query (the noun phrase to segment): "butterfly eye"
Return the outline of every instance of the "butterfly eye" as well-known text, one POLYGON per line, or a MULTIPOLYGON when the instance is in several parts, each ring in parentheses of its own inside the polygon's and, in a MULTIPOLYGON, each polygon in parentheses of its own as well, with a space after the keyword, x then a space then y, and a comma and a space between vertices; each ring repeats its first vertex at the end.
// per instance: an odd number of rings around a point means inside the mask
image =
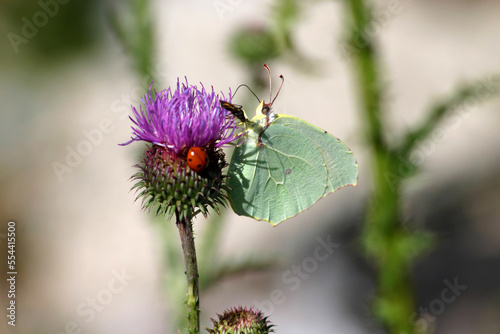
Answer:
POLYGON ((263 113, 261 114, 267 115, 270 111, 270 106, 268 105, 264 105, 261 111, 263 113))

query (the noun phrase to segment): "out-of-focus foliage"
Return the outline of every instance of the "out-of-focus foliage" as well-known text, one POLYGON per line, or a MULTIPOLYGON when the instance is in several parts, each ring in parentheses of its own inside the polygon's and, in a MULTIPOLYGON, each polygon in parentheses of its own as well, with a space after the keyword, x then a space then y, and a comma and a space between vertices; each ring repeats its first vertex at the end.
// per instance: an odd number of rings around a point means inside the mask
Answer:
POLYGON ((278 57, 282 54, 282 49, 279 45, 275 35, 268 29, 264 27, 249 27, 236 31, 233 35, 230 42, 231 51, 235 57, 239 59, 248 65, 253 67, 262 65, 262 64, 278 57))
POLYGON ((42 61, 55 62, 66 55, 78 53, 90 47, 97 40, 102 20, 97 14, 97 7, 102 3, 96 0, 82 1, 72 1, 62 5, 56 1, 32 1, 23 0, 19 1, 0 1, 0 16, 6 25, 7 30, 10 35, 8 43, 12 45, 11 38, 15 41, 24 41, 17 45, 19 53, 25 54, 26 49, 32 57, 42 61))
POLYGON ((139 0, 132 0, 114 3, 112 10, 109 13, 109 21, 112 26, 114 31, 124 47, 134 60, 134 64, 138 72, 142 75, 147 75, 151 67, 154 57, 154 48, 153 17, 149 1, 139 0))
POLYGON ((297 0, 277 0, 272 7, 268 22, 264 25, 256 25, 241 28, 234 33, 230 41, 230 48, 235 57, 250 66, 260 65, 281 56, 286 52, 294 52, 294 45, 292 35, 293 29, 299 18, 300 7, 297 0))
POLYGON ((277 0, 271 6, 267 21, 264 23, 256 23, 236 30, 232 35, 229 41, 229 49, 235 58, 240 61, 247 67, 249 75, 252 77, 251 85, 255 88, 262 89, 268 85, 267 77, 265 71, 262 71, 262 64, 270 62, 277 59, 284 60, 286 59, 295 60, 298 67, 304 67, 303 64, 306 60, 300 54, 295 47, 293 40, 293 29, 297 24, 300 17, 301 8, 298 1, 294 0, 277 0))

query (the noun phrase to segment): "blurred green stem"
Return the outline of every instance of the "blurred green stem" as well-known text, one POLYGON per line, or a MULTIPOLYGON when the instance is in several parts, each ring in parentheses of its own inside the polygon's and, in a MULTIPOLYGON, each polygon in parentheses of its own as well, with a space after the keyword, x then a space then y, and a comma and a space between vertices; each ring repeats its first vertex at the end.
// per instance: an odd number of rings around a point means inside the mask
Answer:
POLYGON ((485 83, 484 79, 467 85, 458 90, 455 94, 435 105, 428 113, 426 118, 419 127, 407 133, 399 149, 400 154, 408 158, 411 153, 420 142, 425 139, 434 131, 441 121, 458 107, 465 103, 469 99, 479 101, 479 96, 482 96, 483 100, 496 96, 499 92, 500 88, 500 75, 491 76, 491 81, 485 83), (488 90, 487 91, 485 96, 484 90, 488 90))
MULTIPOLYGON (((122 44, 131 56, 134 61, 135 70, 143 77, 149 76, 151 70, 155 52, 154 41, 154 31, 152 22, 154 22, 152 13, 151 2, 147 0, 129 0, 117 3, 110 13, 109 21, 122 44)), ((152 83, 155 78, 151 78, 152 83)))
POLYGON ((193 230, 191 220, 187 218, 179 219, 178 214, 176 223, 179 230, 184 257, 186 270, 187 286, 187 304, 188 334, 198 334, 200 329, 200 323, 199 316, 200 312, 199 305, 199 280, 196 255, 193 230))
POLYGON ((389 183, 388 175, 398 175, 398 160, 395 152, 390 149, 383 135, 385 131, 381 117, 382 105, 382 87, 379 75, 379 68, 375 48, 365 32, 371 22, 371 12, 364 0, 350 0, 345 2, 351 17, 350 37, 348 42, 355 51, 352 55, 353 66, 356 72, 361 105, 362 118, 364 122, 364 132, 371 151, 373 183, 373 187, 362 238, 363 246, 368 257, 374 261, 377 271, 377 290, 373 305, 375 314, 391 334, 413 333, 409 318, 414 311, 414 303, 411 284, 408 272, 408 266, 410 259, 410 254, 404 254, 402 250, 404 243, 410 241, 411 237, 400 219, 400 178, 396 178, 389 183))

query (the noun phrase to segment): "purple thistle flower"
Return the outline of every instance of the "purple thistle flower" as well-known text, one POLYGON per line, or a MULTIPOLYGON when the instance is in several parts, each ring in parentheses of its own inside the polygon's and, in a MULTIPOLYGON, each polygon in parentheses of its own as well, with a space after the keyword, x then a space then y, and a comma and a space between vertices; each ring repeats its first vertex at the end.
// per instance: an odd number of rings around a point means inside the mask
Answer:
MULTIPOLYGON (((211 92, 207 92, 202 84, 200 90, 197 86, 189 85, 186 77, 186 82, 182 85, 178 79, 175 91, 170 88, 157 93, 152 98, 151 85, 148 93, 142 100, 144 105, 138 110, 132 106, 134 118, 130 117, 135 126, 132 127, 133 135, 131 140, 121 145, 127 145, 135 141, 146 141, 165 148, 178 154, 187 150, 192 147, 209 147, 216 148, 221 147, 239 138, 242 134, 235 125, 234 117, 220 106, 219 95, 214 93, 213 86, 211 92)), ((225 95, 221 92, 222 99, 226 100, 225 95)), ((228 98, 231 100, 231 91, 228 98)))
MULTIPOLYGON (((218 205, 226 205, 228 188, 226 184, 226 177, 222 171, 227 165, 222 147, 244 135, 237 126, 233 115, 221 106, 219 95, 215 94, 212 86, 211 92, 207 92, 202 84, 200 89, 193 85, 189 85, 186 78, 185 84, 181 84, 178 79, 175 90, 170 88, 153 94, 151 86, 142 100, 143 104, 138 110, 132 106, 133 116, 129 118, 135 123, 132 127, 133 133, 131 140, 121 145, 127 145, 135 141, 144 141, 154 144, 146 147, 141 163, 137 164, 138 170, 131 178, 137 182, 133 188, 139 192, 137 198, 142 198, 142 205, 144 209, 156 208, 158 214, 174 215, 179 219, 191 219, 200 212, 206 217, 209 206, 219 212, 218 205), (200 169, 191 167, 188 161, 188 151, 194 147, 199 148, 196 158, 204 155, 204 164, 200 169)), ((227 100, 222 92, 221 99, 227 100)), ((232 100, 230 91, 228 100, 232 100)))

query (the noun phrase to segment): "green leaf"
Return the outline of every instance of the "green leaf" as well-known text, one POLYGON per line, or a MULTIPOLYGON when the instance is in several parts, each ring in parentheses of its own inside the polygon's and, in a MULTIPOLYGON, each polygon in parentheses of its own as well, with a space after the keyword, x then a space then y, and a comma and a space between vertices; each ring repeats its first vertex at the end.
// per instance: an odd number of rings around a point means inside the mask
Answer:
POLYGON ((312 206, 316 201, 342 187, 357 184, 358 167, 353 154, 345 144, 325 131, 298 118, 284 115, 277 115, 274 121, 263 131, 266 119, 264 115, 259 115, 246 123, 247 127, 246 137, 242 144, 235 149, 228 172, 229 178, 228 184, 231 189, 229 198, 233 209, 237 214, 267 221, 274 225, 294 216, 312 206))

